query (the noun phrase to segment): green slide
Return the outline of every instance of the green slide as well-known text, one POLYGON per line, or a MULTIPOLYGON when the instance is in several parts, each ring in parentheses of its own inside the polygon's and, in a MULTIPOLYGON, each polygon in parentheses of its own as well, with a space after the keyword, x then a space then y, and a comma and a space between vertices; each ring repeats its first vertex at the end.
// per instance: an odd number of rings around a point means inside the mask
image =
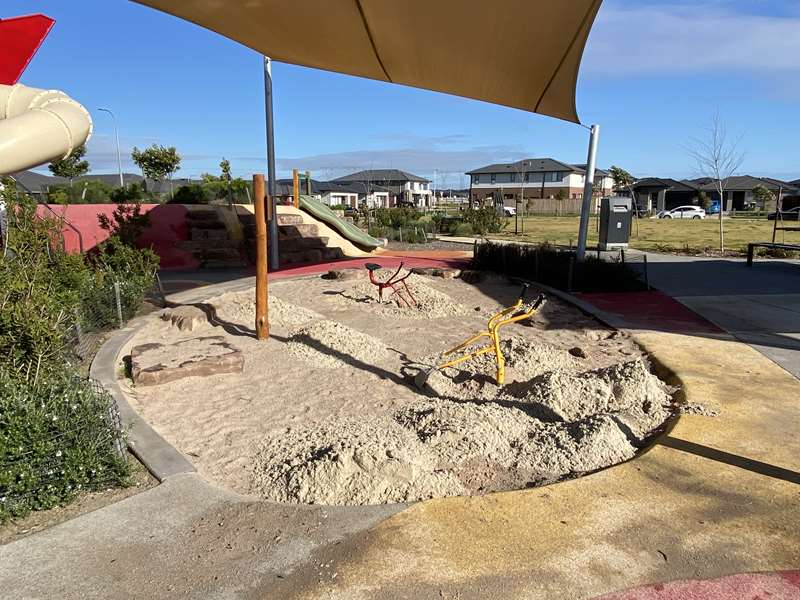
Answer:
POLYGON ((299 198, 299 208, 305 211, 334 229, 349 241, 367 251, 370 251, 383 245, 381 241, 369 235, 351 223, 336 215, 331 208, 309 196, 301 195, 299 198))

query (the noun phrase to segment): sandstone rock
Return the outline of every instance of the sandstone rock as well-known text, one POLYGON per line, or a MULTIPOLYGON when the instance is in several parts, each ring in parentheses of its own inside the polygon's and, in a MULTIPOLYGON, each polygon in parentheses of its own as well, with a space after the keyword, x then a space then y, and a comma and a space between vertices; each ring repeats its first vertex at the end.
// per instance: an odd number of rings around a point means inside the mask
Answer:
POLYGON ((184 340, 171 344, 151 343, 135 346, 131 352, 131 364, 133 381, 138 385, 156 385, 191 376, 206 376, 227 373, 238 373, 243 370, 244 358, 242 352, 223 340, 223 336, 207 336, 184 340))
POLYGON ((322 275, 322 278, 332 280, 354 280, 364 278, 366 275, 366 270, 362 269, 356 269, 352 268, 350 269, 342 269, 330 270, 326 273, 322 275))
POLYGON ((459 277, 462 274, 460 269, 442 267, 415 267, 410 271, 415 274, 433 277, 438 277, 446 279, 450 279, 459 277))
POLYGON ((169 322, 181 331, 192 331, 198 326, 208 321, 206 313, 200 308, 193 306, 180 306, 172 308, 164 309, 161 313, 162 320, 169 322))

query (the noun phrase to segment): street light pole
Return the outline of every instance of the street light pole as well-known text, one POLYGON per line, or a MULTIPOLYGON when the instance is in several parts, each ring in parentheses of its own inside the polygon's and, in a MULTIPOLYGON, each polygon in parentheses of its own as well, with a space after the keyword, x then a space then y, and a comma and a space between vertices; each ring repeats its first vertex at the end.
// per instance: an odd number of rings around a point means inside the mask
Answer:
POLYGON ((124 183, 122 167, 121 161, 120 144, 118 131, 117 122, 116 118, 114 114, 111 110, 104 108, 98 108, 98 111, 106 112, 111 115, 113 121, 115 133, 117 158, 120 183, 120 187, 124 189, 124 183))
POLYGON ((578 242, 576 253, 576 260, 583 261, 585 256, 590 212, 595 172, 597 148, 599 136, 599 125, 595 124, 590 127, 590 137, 588 155, 586 169, 585 180, 579 229, 578 242))

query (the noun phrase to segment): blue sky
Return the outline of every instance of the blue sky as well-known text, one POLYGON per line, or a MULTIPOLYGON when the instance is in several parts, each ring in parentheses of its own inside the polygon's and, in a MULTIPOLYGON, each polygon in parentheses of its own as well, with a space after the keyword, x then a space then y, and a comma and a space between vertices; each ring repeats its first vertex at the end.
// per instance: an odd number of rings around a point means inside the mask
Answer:
MULTIPOLYGON (((583 122, 602 126, 598 165, 620 164, 636 175, 688 177, 698 175, 686 150, 717 111, 746 154, 740 172, 789 179, 800 178, 800 1, 740 0, 605 0, 586 48, 578 89, 578 110, 583 122)), ((130 148, 157 143, 176 146, 184 158, 180 177, 218 171, 220 157, 228 157, 237 176, 265 170, 262 62, 255 52, 189 23, 124 0, 2 0, 0 17, 41 12, 57 20, 55 27, 21 80, 26 85, 63 89, 92 111, 96 129, 87 154, 96 173, 116 170, 111 120, 96 107, 109 107, 118 115, 126 170, 136 171, 129 159, 130 148)), ((435 179, 437 186, 465 186, 463 171, 489 163, 545 155, 569 162, 585 162, 587 131, 575 125, 521 111, 445 95, 277 63, 273 71, 275 85, 276 151, 281 176, 294 167, 311 170, 320 180, 363 168, 401 168, 435 179)))

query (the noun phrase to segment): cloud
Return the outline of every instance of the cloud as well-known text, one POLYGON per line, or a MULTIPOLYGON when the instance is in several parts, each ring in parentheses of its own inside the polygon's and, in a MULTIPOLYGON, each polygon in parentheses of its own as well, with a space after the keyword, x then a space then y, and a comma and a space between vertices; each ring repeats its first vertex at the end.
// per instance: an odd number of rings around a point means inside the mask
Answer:
POLYGON ((620 3, 606 5, 600 11, 584 56, 584 67, 588 75, 616 76, 735 72, 774 76, 800 73, 800 15, 790 13, 782 16, 750 14, 736 9, 733 3, 712 2, 703 4, 666 3, 644 6, 640 3, 625 5, 620 3))

